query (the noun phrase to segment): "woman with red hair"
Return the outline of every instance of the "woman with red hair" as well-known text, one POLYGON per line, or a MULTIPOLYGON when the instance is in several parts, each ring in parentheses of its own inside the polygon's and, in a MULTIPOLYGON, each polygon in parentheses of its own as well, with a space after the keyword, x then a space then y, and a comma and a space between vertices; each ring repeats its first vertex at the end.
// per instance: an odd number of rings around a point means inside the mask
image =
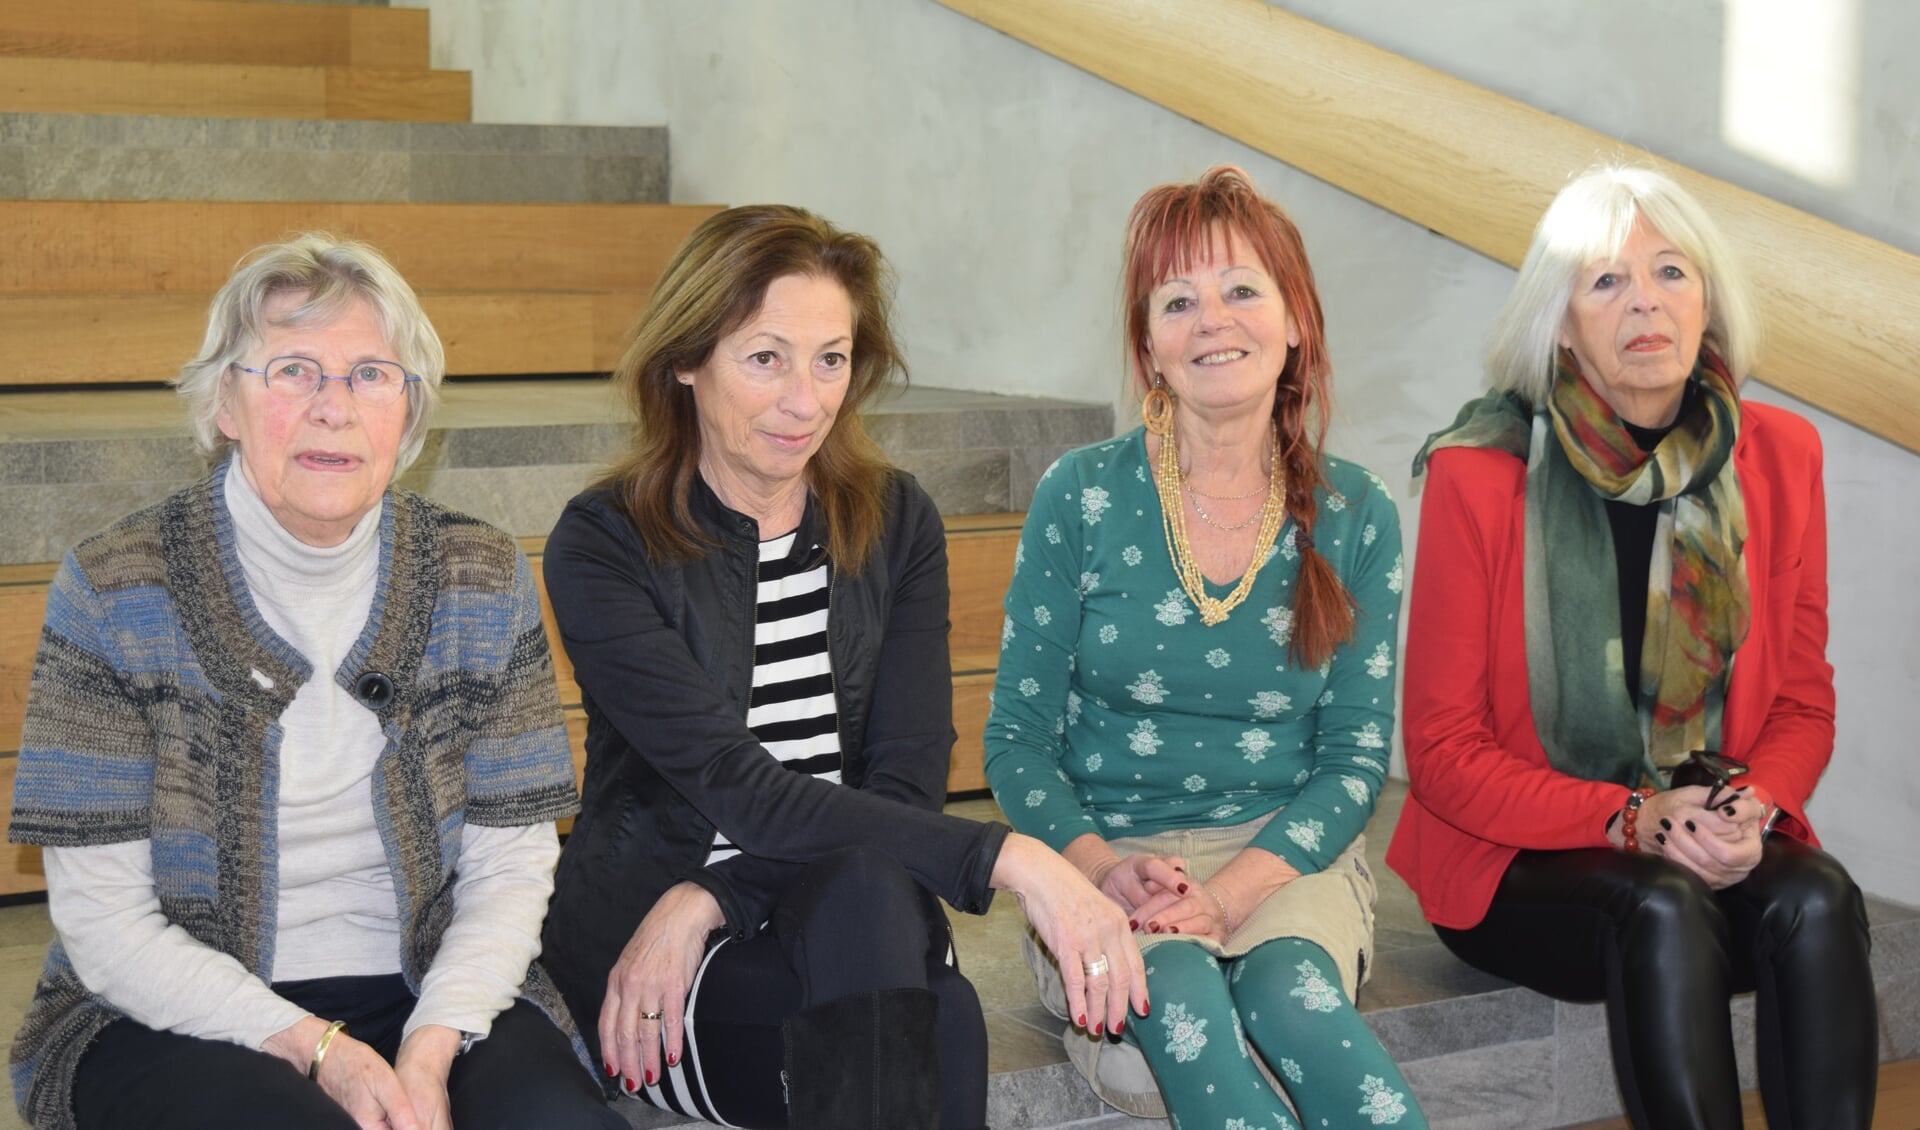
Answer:
MULTIPOLYGON (((1288 1102, 1309 1127, 1426 1125, 1408 1085, 1352 1005, 1371 950, 1374 894, 1361 835, 1386 773, 1402 568, 1397 510, 1378 476, 1322 452, 1330 371, 1319 302, 1298 230, 1237 168, 1215 168, 1195 183, 1154 188, 1132 210, 1125 249, 1125 323, 1144 424, 1123 436, 1067 454, 1040 480, 1016 558, 986 749, 986 773, 1011 824, 1057 849, 1128 913, 1146 959, 1151 1011, 1117 1042, 1066 1034, 1069 1052, 1103 1098, 1127 1111, 1188 1126, 1294 1128, 1288 1102)), ((1058 969, 1036 949, 1030 954, 1045 998, 1057 1001, 1058 969)), ((1095 983, 1108 973, 1097 956, 1075 971, 1095 983)))

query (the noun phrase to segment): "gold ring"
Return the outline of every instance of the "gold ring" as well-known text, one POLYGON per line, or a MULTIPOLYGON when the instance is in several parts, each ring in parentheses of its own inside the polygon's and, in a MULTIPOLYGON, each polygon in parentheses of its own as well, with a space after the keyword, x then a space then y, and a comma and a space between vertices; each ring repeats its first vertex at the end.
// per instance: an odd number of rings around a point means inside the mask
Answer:
POLYGON ((639 1019, 647 1021, 657 1021, 661 1020, 663 1016, 663 1012, 658 1009, 653 1011, 643 1011, 639 1013, 639 1019))
POLYGON ((1106 955, 1102 954, 1093 961, 1084 964, 1085 975, 1089 978, 1098 977, 1106 974, 1109 970, 1109 963, 1106 955))

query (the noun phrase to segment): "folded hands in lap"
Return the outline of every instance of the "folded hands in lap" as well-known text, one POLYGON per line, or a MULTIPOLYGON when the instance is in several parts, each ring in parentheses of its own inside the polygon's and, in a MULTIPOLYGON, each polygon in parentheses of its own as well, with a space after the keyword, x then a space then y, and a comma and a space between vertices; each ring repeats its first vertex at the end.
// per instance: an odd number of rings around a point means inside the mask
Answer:
MULTIPOLYGON (((1705 805, 1711 794, 1705 786, 1690 786, 1657 793, 1643 803, 1635 826, 1641 851, 1661 855, 1696 875, 1712 889, 1722 889, 1742 881, 1760 860, 1766 806, 1748 789, 1720 794, 1711 808, 1705 805)), ((1612 834, 1617 843, 1620 833, 1616 828, 1612 834)))

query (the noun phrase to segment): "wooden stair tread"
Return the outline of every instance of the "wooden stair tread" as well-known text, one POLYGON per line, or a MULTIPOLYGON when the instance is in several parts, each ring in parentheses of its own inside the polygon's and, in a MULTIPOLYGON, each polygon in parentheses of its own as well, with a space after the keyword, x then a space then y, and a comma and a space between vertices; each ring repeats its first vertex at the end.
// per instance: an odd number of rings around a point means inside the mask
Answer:
POLYGON ((322 230, 366 240, 381 250, 416 290, 452 292, 645 290, 652 285, 669 255, 700 222, 721 209, 716 206, 647 204, 516 204, 144 201, 133 202, 0 201, 0 244, 13 250, 0 263, 0 293, 191 292, 210 294, 225 281, 239 257, 256 246, 302 230, 322 230))
POLYGON ((36 112, 217 117, 462 122, 471 120, 471 79, 468 72, 362 67, 131 61, 0 56, 0 112, 36 112))
MULTIPOLYGON (((117 383, 168 379, 199 348, 212 292, 161 291, 117 294, 0 294, 0 385, 117 383)), ((646 303, 647 289, 594 291, 422 292, 422 306, 446 346, 449 375, 519 375, 608 372, 618 361, 624 335, 646 303)))
POLYGON ((0 5, 0 56, 159 62, 232 63, 254 65, 320 65, 423 70, 429 68, 429 14, 425 9, 324 5, 257 4, 217 0, 64 0, 56 4, 29 3, 0 5))

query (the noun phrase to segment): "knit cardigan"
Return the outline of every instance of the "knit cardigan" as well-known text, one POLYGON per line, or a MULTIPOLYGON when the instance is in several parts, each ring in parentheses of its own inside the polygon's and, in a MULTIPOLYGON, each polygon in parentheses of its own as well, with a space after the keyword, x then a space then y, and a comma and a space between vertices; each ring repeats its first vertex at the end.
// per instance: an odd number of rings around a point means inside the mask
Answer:
MULTIPOLYGON (((204 480, 88 539, 68 554, 52 584, 23 729, 10 837, 14 842, 66 847, 149 840, 156 893, 167 920, 266 979, 273 965, 278 872, 276 831, 281 715, 312 672, 308 663, 265 624, 248 592, 223 491, 225 465, 204 480)), ((500 828, 554 820, 577 811, 572 766, 530 566, 508 535, 398 488, 388 491, 379 530, 379 573, 366 627, 333 679, 348 689, 371 671, 387 675, 394 694, 377 712, 387 743, 373 771, 373 814, 394 875, 403 975, 416 994, 452 914, 463 822, 500 828)), ((75 1069, 96 1033, 123 1014, 80 982, 56 937, 11 1056, 12 1081, 21 1115, 41 1130, 70 1130, 75 1069)), ((583 1045, 546 973, 535 962, 521 991, 567 1033, 586 1067, 583 1045)))

